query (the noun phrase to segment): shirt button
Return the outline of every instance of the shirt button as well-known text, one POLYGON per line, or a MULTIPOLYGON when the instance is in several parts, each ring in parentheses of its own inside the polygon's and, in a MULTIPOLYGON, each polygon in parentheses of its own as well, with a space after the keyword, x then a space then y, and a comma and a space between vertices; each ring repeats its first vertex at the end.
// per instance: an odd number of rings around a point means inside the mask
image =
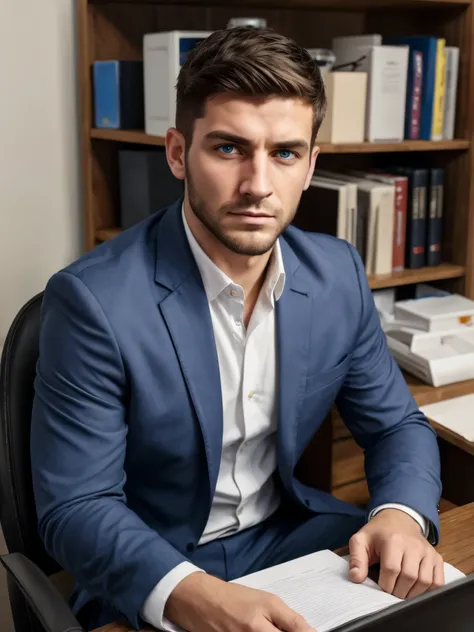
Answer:
POLYGON ((250 391, 248 395, 248 399, 251 400, 254 395, 254 391, 250 391))
POLYGON ((232 297, 236 297, 237 296, 237 292, 235 290, 231 290, 230 293, 230 294, 232 297))
POLYGON ((237 320, 235 320, 235 322, 236 326, 240 327, 242 325, 241 321, 237 320))

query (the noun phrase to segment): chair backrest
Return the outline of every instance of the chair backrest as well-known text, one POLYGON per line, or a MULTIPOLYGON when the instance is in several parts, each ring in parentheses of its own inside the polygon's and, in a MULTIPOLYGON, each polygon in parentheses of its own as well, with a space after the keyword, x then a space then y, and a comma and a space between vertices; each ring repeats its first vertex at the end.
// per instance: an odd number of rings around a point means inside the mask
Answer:
POLYGON ((0 520, 9 553, 18 552, 22 553, 37 565, 47 575, 57 572, 61 568, 46 552, 37 532, 37 517, 33 493, 30 456, 30 429, 36 367, 39 352, 40 314, 43 294, 39 293, 27 302, 21 309, 11 325, 6 338, 2 354, 0 373, 0 520))

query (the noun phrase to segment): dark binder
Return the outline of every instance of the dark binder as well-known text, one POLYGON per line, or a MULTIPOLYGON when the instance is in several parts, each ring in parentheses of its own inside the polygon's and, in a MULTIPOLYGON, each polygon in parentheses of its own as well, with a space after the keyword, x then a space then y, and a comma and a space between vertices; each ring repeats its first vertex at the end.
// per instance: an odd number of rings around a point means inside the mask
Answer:
POLYGON ((426 258, 426 265, 431 266, 435 266, 441 264, 441 248, 442 232, 443 210, 444 186, 444 168, 432 168, 430 171, 429 196, 429 210, 427 218, 426 258))
POLYGON ((169 167, 166 157, 166 152, 164 148, 155 148, 147 150, 139 149, 119 150, 119 180, 120 202, 120 225, 122 229, 126 229, 144 219, 153 213, 169 205, 184 195, 184 181, 176 179, 169 167))

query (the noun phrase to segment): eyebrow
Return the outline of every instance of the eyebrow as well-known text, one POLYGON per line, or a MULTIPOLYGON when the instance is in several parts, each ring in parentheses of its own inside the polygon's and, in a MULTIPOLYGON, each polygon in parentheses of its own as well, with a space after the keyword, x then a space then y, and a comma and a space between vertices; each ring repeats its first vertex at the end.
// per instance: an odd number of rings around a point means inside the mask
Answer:
MULTIPOLYGON (((252 144, 250 140, 244 137, 219 130, 215 130, 205 135, 205 138, 211 140, 222 140, 237 144, 244 146, 249 146, 252 144)), ((278 149, 298 149, 296 148, 307 150, 309 149, 308 143, 302 139, 291 139, 286 141, 280 141, 273 144, 274 147, 278 149)))

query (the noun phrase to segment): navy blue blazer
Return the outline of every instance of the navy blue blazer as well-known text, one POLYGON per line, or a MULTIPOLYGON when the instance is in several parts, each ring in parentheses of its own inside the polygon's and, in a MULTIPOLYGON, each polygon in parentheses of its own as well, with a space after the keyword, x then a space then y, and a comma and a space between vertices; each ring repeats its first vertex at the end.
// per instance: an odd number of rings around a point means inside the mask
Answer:
MULTIPOLYGON (((194 549, 206 524, 217 479, 222 443, 222 412, 219 370, 207 297, 184 231, 179 201, 89 252, 51 278, 45 290, 31 434, 32 471, 40 534, 48 552, 75 577, 80 588, 75 599, 75 611, 94 597, 106 600, 138 627, 143 623, 138 612, 155 584, 194 549)), ((349 513, 356 509, 321 491, 305 486, 293 477, 296 463, 333 404, 337 405, 346 424, 365 453, 365 464, 371 499, 368 509, 387 502, 404 503, 430 519, 436 543, 439 530, 437 505, 441 492, 439 457, 435 433, 417 406, 387 346, 360 257, 349 243, 326 235, 305 233, 290 225, 280 239, 287 280, 276 310, 278 353, 278 477, 290 499, 316 512, 349 513)))

